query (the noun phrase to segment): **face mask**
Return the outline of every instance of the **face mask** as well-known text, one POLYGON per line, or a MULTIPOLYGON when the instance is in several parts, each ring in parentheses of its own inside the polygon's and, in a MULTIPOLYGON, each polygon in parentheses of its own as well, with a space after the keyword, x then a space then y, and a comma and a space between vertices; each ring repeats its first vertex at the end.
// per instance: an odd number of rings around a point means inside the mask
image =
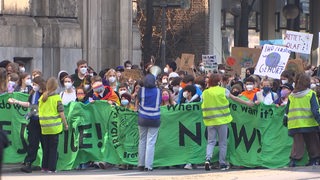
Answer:
POLYGON ((173 90, 175 93, 179 91, 179 87, 178 86, 174 86, 173 89, 173 90))
POLYGON ((205 70, 204 66, 200 66, 199 68, 200 72, 204 72, 205 70))
POLYGON ((115 82, 116 78, 114 77, 109 77, 109 79, 108 79, 110 83, 111 83, 115 82))
POLYGON ((31 79, 26 79, 25 82, 25 84, 29 86, 33 84, 32 83, 31 79))
POLYGON ((94 75, 93 73, 89 73, 89 74, 92 78, 94 75))
POLYGON ((72 87, 72 83, 71 82, 68 82, 64 83, 64 85, 66 89, 70 89, 72 87))
POLYGON ((235 96, 237 96, 241 93, 238 91, 233 91, 231 94, 235 96))
POLYGON ((166 73, 168 73, 168 68, 166 66, 164 69, 165 74, 166 73))
POLYGON ((225 72, 225 70, 220 70, 219 69, 220 73, 224 74, 225 72))
POLYGON ((85 96, 86 95, 77 95, 78 100, 83 100, 85 96))
POLYGON ((316 83, 317 87, 318 85, 319 87, 320 83, 316 83))
POLYGON ((188 92, 186 91, 184 92, 183 93, 183 97, 186 98, 188 97, 188 92))
POLYGON ((124 93, 128 92, 125 90, 121 90, 123 91, 119 91, 120 98, 124 93))
POLYGON ((14 81, 10 81, 9 80, 8 85, 13 86, 15 86, 16 83, 14 81))
POLYGON ((34 87, 33 85, 33 90, 36 92, 40 90, 40 87, 36 85, 34 87))
POLYGON ((87 68, 83 67, 84 68, 80 68, 80 73, 82 74, 86 74, 87 70, 87 68))
POLYGON ((286 89, 282 89, 284 90, 281 90, 280 95, 281 93, 281 97, 286 97, 291 93, 286 89))
POLYGON ((167 84, 168 83, 167 79, 163 79, 162 82, 162 84, 167 84))
POLYGON ((122 101, 121 99, 121 103, 123 106, 127 106, 129 103, 129 101, 127 99, 123 99, 122 101))
POLYGON ((284 84, 288 83, 288 80, 281 80, 282 84, 284 84))
POLYGON ((169 95, 163 95, 162 98, 163 101, 165 101, 169 100, 169 95))
POLYGON ((253 85, 246 85, 246 89, 249 91, 253 90, 253 85))
POLYGON ((271 88, 269 87, 263 87, 263 92, 266 93, 270 92, 271 90, 271 88))
POLYGON ((91 85, 87 84, 83 86, 85 87, 84 88, 86 91, 89 90, 90 86, 91 85))
POLYGON ((22 74, 23 73, 25 72, 25 67, 20 67, 19 70, 22 74))
POLYGON ((103 92, 104 91, 104 87, 101 87, 93 89, 93 91, 99 94, 103 92))
POLYGON ((316 87, 316 84, 310 84, 310 88, 312 89, 316 87))

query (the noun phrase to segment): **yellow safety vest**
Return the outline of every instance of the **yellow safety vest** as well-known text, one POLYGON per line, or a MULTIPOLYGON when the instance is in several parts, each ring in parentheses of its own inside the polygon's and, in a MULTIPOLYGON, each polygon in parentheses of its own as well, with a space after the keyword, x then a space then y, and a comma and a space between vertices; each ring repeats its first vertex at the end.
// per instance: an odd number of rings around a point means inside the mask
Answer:
POLYGON ((289 97, 290 105, 289 103, 288 120, 288 129, 303 128, 319 126, 319 125, 315 119, 311 111, 311 107, 310 100, 314 91, 310 90, 309 93, 302 97, 295 97, 291 95, 289 97))
POLYGON ((229 104, 229 102, 226 97, 226 89, 219 86, 213 86, 215 87, 211 87, 203 92, 202 97, 203 101, 202 103, 202 107, 203 119, 205 126, 213 126, 225 124, 229 123, 232 121, 232 117, 230 113, 229 104))
POLYGON ((46 135, 55 134, 59 134, 63 130, 61 118, 57 109, 58 105, 58 101, 61 101, 61 98, 58 94, 56 95, 49 96, 46 102, 43 102, 42 99, 43 96, 40 97, 39 102, 39 120, 42 134, 46 135))

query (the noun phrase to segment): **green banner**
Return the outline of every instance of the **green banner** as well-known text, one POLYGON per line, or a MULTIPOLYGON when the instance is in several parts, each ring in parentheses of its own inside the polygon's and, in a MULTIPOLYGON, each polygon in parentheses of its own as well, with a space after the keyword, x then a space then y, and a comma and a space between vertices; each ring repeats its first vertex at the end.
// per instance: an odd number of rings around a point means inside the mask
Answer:
MULTIPOLYGON (((115 164, 137 164, 138 154, 138 146, 139 136, 137 122, 137 113, 133 111, 117 106, 111 106, 107 103, 103 101, 97 101, 87 105, 77 102, 73 102, 65 107, 65 112, 69 126, 69 130, 64 132, 60 135, 58 148, 59 156, 57 167, 58 170, 70 170, 87 161, 104 161, 115 164)), ((249 107, 230 101, 230 107, 233 118, 233 120, 229 127, 228 142, 228 160, 235 165, 249 167, 259 167, 276 168, 288 165, 292 142, 292 138, 287 135, 287 128, 282 125, 282 119, 284 112, 284 107, 280 107, 261 105, 253 107, 249 107)), ((201 103, 192 103, 183 105, 165 106, 161 107, 161 123, 155 151, 154 166, 166 166, 190 163, 203 163, 205 159, 206 149, 206 129, 203 123, 202 118, 201 103)), ((0 96, 0 118, 1 128, 8 132, 8 136, 11 141, 11 145, 5 150, 4 163, 18 163, 23 161, 26 152, 27 144, 27 135, 26 128, 27 122, 24 117, 28 110, 17 105, 11 105, 6 102, 9 97, 13 97, 22 100, 27 100, 28 96, 21 93, 14 93, 0 96)), ((216 148, 214 154, 215 161, 218 156, 218 148, 216 148)))

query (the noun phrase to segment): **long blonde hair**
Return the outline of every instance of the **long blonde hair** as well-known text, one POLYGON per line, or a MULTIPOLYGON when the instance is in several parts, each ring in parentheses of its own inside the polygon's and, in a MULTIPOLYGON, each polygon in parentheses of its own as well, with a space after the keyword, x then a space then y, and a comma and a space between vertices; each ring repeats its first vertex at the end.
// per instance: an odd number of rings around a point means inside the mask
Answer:
POLYGON ((43 95, 42 100, 44 102, 46 102, 47 98, 48 100, 49 95, 53 94, 56 90, 58 87, 58 82, 56 78, 54 77, 50 77, 47 81, 46 86, 46 90, 43 94, 42 97, 43 95))

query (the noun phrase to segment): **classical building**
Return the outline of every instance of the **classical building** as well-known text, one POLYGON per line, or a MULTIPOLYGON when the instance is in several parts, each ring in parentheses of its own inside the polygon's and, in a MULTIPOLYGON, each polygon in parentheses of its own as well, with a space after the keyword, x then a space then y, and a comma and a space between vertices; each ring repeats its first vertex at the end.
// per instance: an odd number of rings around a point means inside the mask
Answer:
MULTIPOLYGON (((56 76, 59 71, 65 70, 72 74, 76 67, 76 62, 80 59, 85 59, 97 72, 106 67, 114 67, 121 64, 127 59, 138 65, 141 61, 140 34, 135 21, 135 12, 137 4, 135 0, 0 0, 0 59, 19 60, 25 61, 27 71, 34 69, 39 69, 43 71, 45 77, 56 76)), ((292 3, 299 5, 304 8, 300 17, 304 17, 303 27, 298 29, 315 34, 313 48, 316 60, 320 27, 316 18, 320 16, 320 11, 316 8, 320 7, 320 0, 257 0, 253 9, 257 19, 253 30, 258 40, 274 39, 281 38, 281 31, 288 28, 278 21, 285 5, 292 3)), ((222 60, 226 54, 225 49, 234 45, 231 41, 239 36, 236 21, 230 24, 223 22, 230 16, 236 20, 239 7, 238 0, 194 0, 205 4, 207 26, 198 28, 207 28, 206 32, 207 42, 203 52, 217 55, 218 61, 222 60)), ((311 62, 316 65, 317 60, 311 62)), ((254 0, 248 0, 249 4, 254 0)), ((252 30, 251 26, 247 27, 252 30)))

